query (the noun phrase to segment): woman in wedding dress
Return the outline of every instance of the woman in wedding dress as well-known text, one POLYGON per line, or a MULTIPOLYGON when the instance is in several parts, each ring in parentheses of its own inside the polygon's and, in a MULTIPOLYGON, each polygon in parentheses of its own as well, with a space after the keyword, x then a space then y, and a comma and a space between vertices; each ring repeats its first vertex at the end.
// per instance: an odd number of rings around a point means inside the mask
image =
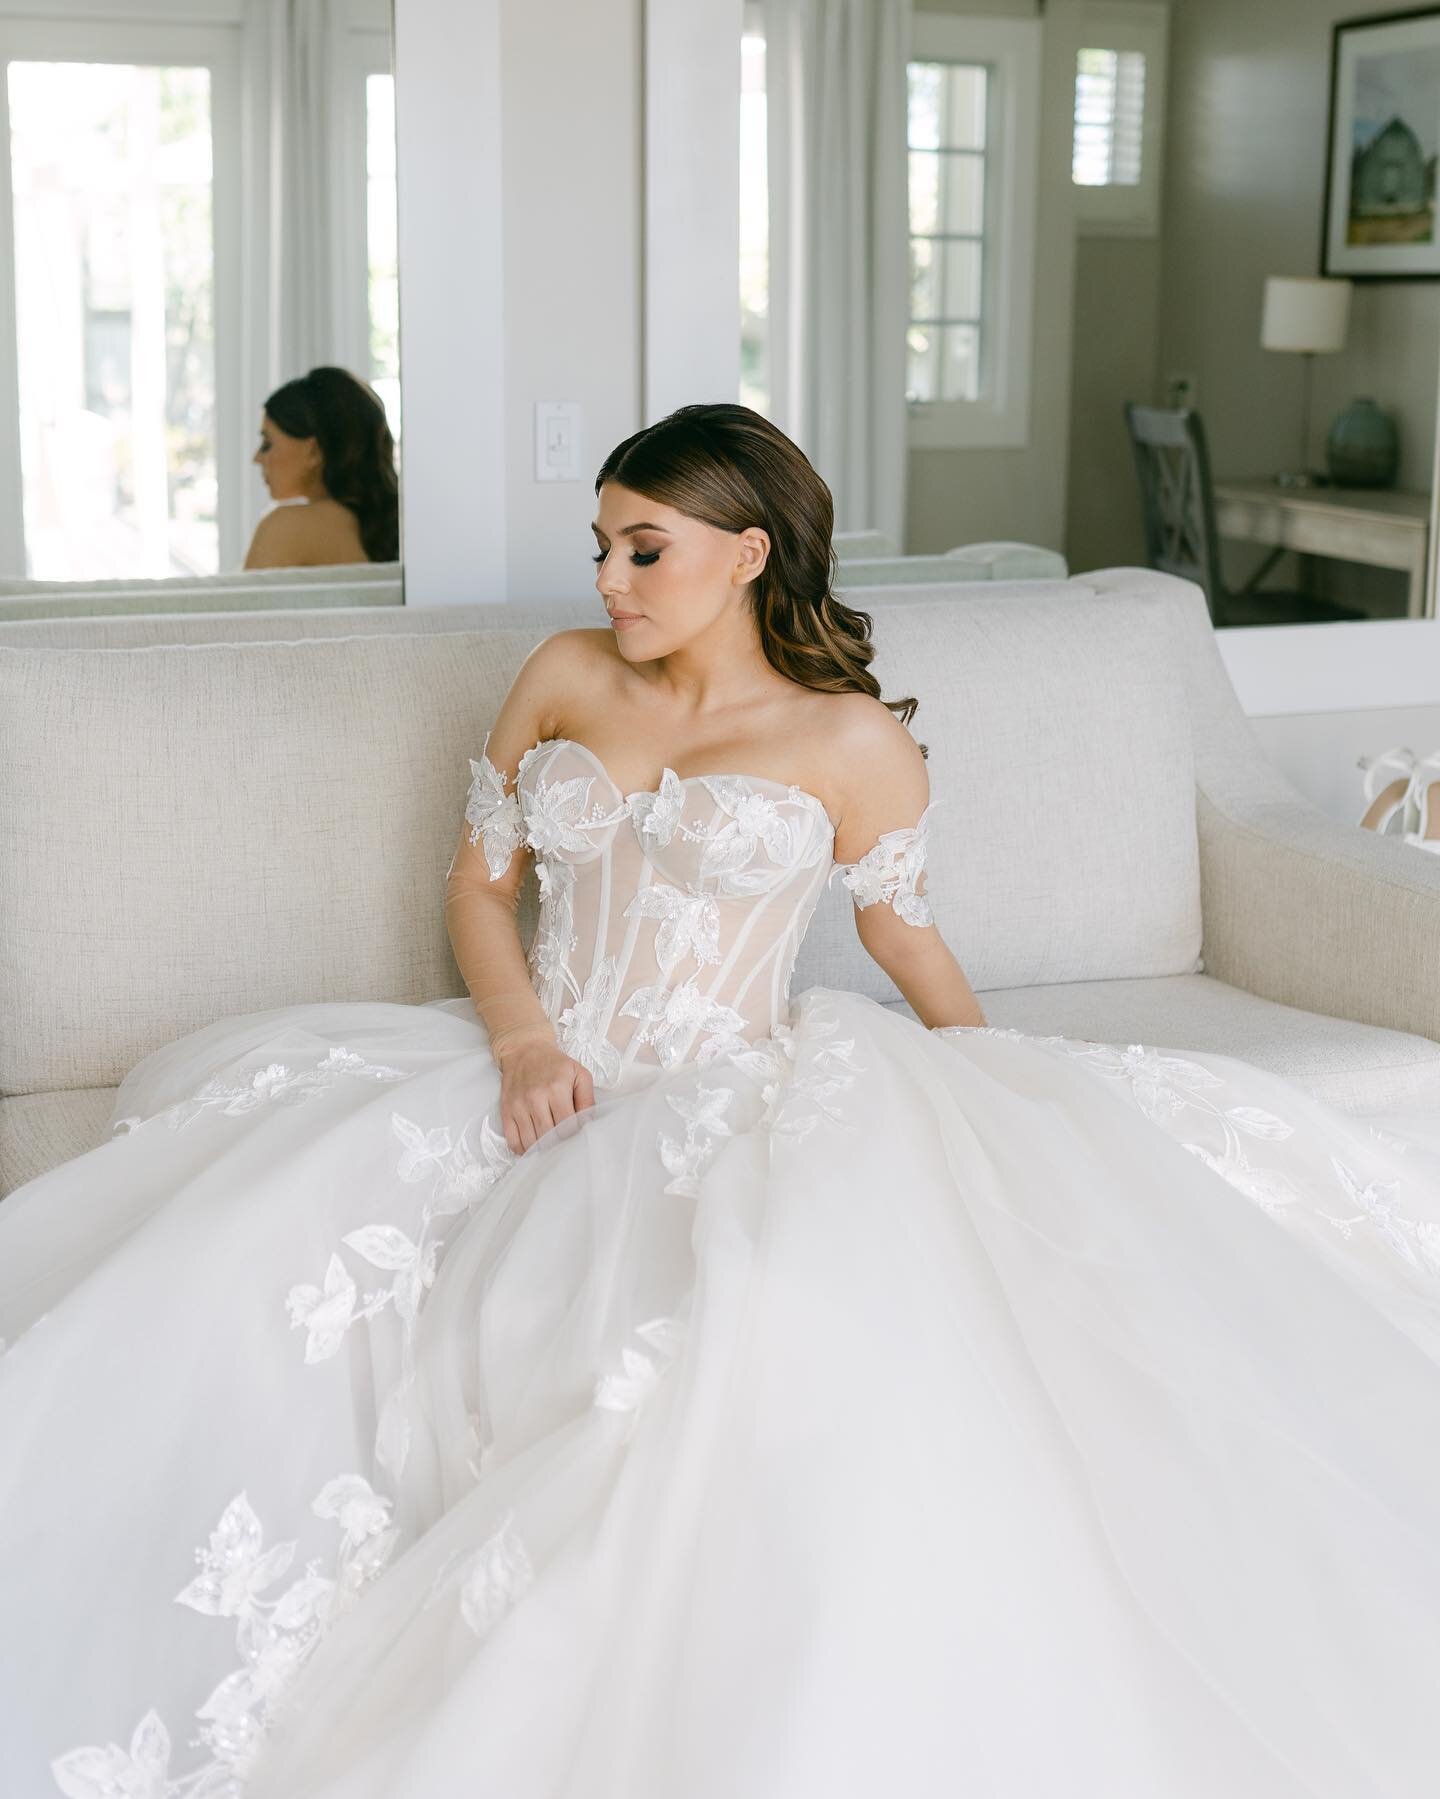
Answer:
POLYGON ((0 1208, 0 1792, 115 1799, 874 1799, 1421 1799, 1440 1780, 1440 1122, 1352 1118, 1244 1060, 992 1028, 933 922, 923 876, 930 793, 907 702, 877 697, 866 618, 830 595, 831 497, 796 446, 741 406, 689 407, 620 444, 597 479, 597 580, 610 628, 560 633, 527 660, 478 754, 445 902, 466 1000, 302 1005, 218 1021, 152 1053, 122 1083, 110 1142, 31 1181, 0 1208), (859 935, 917 1016, 838 990, 788 991, 797 945, 828 879, 851 890, 859 935), (542 913, 527 955, 515 927, 516 896, 533 863, 542 913))

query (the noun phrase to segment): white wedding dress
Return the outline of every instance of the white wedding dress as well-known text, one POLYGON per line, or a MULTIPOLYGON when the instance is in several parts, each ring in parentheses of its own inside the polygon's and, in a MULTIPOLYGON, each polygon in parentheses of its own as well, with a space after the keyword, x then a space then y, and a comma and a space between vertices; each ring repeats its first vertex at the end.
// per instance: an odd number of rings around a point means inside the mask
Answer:
POLYGON ((837 872, 831 824, 817 798, 762 778, 698 776, 623 797, 588 750, 560 738, 527 753, 513 793, 481 754, 466 814, 494 872, 527 844, 542 870, 532 976, 565 1049, 594 1072, 598 1104, 514 1159, 497 1128, 498 1076, 470 1002, 303 1004, 218 1022, 150 1054, 122 1083, 110 1141, 28 1183, 0 1208, 0 1793, 95 1799, 963 1799, 1434 1799, 1440 1768, 1440 1120, 1356 1119, 1241 1059, 987 1028, 933 1032, 854 993, 788 990, 796 949, 827 877, 922 924, 923 820, 837 872))

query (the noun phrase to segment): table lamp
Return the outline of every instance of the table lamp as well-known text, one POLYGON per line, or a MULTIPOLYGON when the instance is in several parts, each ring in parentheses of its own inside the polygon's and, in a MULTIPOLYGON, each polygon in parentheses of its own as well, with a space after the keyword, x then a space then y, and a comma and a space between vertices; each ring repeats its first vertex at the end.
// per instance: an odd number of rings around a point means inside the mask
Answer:
POLYGON ((1277 474, 1277 484, 1288 488, 1327 484, 1327 476, 1310 470, 1308 462, 1310 440, 1313 361, 1315 354, 1339 352, 1345 344, 1352 284, 1347 280, 1312 278, 1268 277, 1265 283, 1261 337, 1262 349, 1300 354, 1304 357, 1301 450, 1297 468, 1277 474))

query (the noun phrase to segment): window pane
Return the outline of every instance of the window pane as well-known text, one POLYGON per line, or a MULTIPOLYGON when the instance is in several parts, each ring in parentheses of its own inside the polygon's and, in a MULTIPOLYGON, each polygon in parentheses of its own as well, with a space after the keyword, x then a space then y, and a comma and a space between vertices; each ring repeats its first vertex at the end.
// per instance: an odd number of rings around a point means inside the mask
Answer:
POLYGON ((931 63, 911 63, 908 68, 908 142, 911 147, 933 149, 940 146, 940 118, 943 70, 940 65, 931 63))
POLYGON ((937 378, 940 331, 933 327, 912 326, 907 333, 907 399, 914 401, 934 401, 937 397, 937 378))
POLYGON ((908 158, 909 184, 909 229, 916 234, 933 234, 938 226, 939 167, 941 159, 938 154, 925 151, 910 151, 908 158))
POLYGON ((912 237, 909 244, 911 285, 910 298, 910 315, 912 319, 932 319, 939 316, 940 303, 935 253, 937 240, 912 237))
POLYGON ((980 329, 973 325, 944 326, 940 332, 941 398, 945 400, 977 400, 980 392, 980 329))
POLYGON ((385 407, 388 422, 398 447, 401 425, 400 398, 398 266, 393 76, 377 72, 366 77, 367 132, 367 237, 370 338, 370 380, 385 407))
POLYGON ((977 242, 950 242, 942 242, 943 255, 942 310, 936 315, 948 319, 979 320, 982 308, 982 262, 981 245, 977 242))
POLYGON ((945 155, 941 175, 945 188, 943 202, 944 231, 979 235, 983 231, 985 158, 975 153, 945 155))
POLYGON ((739 289, 741 328, 739 402, 767 415, 771 403, 768 346, 768 170, 765 38, 757 31, 746 31, 741 42, 739 229, 739 289))
POLYGON ((209 71, 195 68, 16 61, 8 66, 26 571, 33 579, 81 579, 214 573, 218 565, 213 293, 212 150, 209 71))
POLYGON ((944 143, 949 148, 984 150, 986 143, 986 127, 988 70, 982 65, 950 65, 947 70, 947 116, 944 143))

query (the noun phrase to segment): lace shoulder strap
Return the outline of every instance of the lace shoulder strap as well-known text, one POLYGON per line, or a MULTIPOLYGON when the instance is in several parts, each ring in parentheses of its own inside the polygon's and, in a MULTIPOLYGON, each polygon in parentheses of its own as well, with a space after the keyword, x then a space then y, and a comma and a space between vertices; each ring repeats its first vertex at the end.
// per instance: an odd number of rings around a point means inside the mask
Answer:
POLYGON ((471 845, 481 844, 491 880, 504 876, 515 851, 526 839, 518 796, 514 792, 506 793, 506 778, 489 759, 485 751, 489 735, 487 731, 479 760, 468 759, 472 775, 464 816, 471 828, 467 837, 471 845))
POLYGON ((888 903, 905 923, 923 927, 935 923, 929 900, 916 889, 927 862, 929 821, 935 806, 928 804, 915 825, 882 833, 874 846, 853 864, 837 864, 830 877, 839 876, 843 885, 851 891, 855 907, 860 910, 877 903, 888 903))

